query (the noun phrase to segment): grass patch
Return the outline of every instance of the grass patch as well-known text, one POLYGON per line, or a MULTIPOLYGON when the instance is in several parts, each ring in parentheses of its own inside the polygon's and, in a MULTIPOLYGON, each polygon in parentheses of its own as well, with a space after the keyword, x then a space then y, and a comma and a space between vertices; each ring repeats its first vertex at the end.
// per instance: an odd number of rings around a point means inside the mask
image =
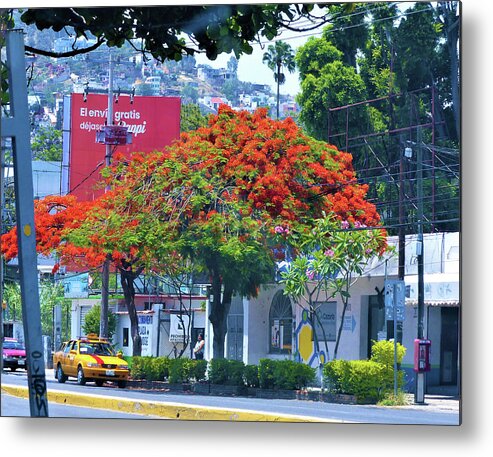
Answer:
POLYGON ((407 396, 404 392, 400 391, 395 395, 392 393, 387 394, 384 398, 377 403, 378 406, 404 406, 408 404, 408 401, 407 396))

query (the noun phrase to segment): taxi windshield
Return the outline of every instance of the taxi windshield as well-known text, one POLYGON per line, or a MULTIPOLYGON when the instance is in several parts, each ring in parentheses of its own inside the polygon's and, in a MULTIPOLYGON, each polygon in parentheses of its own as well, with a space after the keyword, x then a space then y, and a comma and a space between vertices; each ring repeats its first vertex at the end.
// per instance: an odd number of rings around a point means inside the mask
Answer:
POLYGON ((111 346, 107 343, 95 342, 84 342, 80 344, 80 354, 88 354, 108 356, 116 356, 115 352, 111 346))

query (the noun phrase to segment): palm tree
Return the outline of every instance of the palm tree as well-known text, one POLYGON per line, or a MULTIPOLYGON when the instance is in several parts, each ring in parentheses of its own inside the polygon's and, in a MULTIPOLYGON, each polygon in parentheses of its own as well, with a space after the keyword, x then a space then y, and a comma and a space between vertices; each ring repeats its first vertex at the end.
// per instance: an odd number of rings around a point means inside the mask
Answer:
POLYGON ((282 71, 284 67, 292 74, 295 70, 294 52, 290 45, 282 41, 278 41, 273 45, 269 45, 267 52, 264 53, 263 57, 263 61, 274 73, 274 78, 277 83, 277 119, 279 119, 279 107, 280 95, 279 91, 280 85, 284 84, 286 79, 285 75, 282 71))

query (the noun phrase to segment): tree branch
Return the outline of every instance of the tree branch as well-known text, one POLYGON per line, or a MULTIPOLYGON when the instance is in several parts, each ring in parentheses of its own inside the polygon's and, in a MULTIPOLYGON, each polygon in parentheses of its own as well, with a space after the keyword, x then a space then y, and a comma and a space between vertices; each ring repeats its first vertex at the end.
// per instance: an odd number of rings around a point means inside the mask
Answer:
POLYGON ((90 52, 100 47, 106 40, 99 38, 97 42, 93 45, 86 48, 79 49, 75 49, 72 51, 57 53, 56 52, 43 50, 31 47, 32 46, 25 46, 25 50, 28 52, 49 57, 58 58, 72 57, 90 52))

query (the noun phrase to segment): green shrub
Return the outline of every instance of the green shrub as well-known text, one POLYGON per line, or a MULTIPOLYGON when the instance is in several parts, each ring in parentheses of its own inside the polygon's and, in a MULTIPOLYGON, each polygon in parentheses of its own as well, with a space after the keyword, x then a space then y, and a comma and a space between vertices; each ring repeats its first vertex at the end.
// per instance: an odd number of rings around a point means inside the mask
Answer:
POLYGON ((132 358, 132 369, 131 374, 133 379, 140 380, 147 379, 147 370, 146 366, 150 363, 149 362, 150 357, 136 356, 132 358))
MULTIPOLYGON (((393 369, 394 361, 394 342, 392 341, 382 340, 377 342, 373 342, 373 345, 371 349, 371 360, 375 362, 380 363, 384 365, 393 369)), ((397 343, 397 363, 400 365, 406 352, 406 348, 399 343, 397 343)))
POLYGON ((169 375, 168 379, 170 383, 183 383, 189 381, 189 374, 187 364, 188 359, 182 358, 178 358, 174 359, 170 359, 169 371, 169 375))
POLYGON ((243 386, 244 384, 244 370, 245 366, 243 362, 234 360, 229 360, 228 377, 228 385, 243 386))
POLYGON ((274 372, 275 360, 269 359, 264 358, 259 360, 258 372, 259 380, 259 384, 260 388, 265 389, 270 389, 274 388, 275 383, 274 372))
POLYGON ((343 393, 345 389, 349 384, 350 370, 350 362, 343 360, 334 360, 324 365, 323 371, 324 383, 327 387, 330 392, 337 393, 343 393))
POLYGON ((331 392, 354 395, 358 402, 377 401, 381 399, 387 391, 385 381, 384 383, 386 369, 383 364, 369 360, 353 360, 349 361, 339 360, 328 362, 324 367, 323 372, 325 382, 331 392))
POLYGON ((211 383, 216 384, 226 384, 228 376, 228 360, 224 359, 211 359, 209 363, 208 370, 208 378, 211 383))
MULTIPOLYGON (((381 364, 384 366, 384 370, 382 382, 383 382, 383 390, 388 391, 393 390, 394 382, 394 342, 383 340, 374 343, 371 350, 371 360, 381 364)), ((397 360, 398 368, 397 385, 400 390, 404 384, 404 372, 399 370, 400 365, 406 352, 406 348, 399 343, 397 343, 397 360)))
POLYGON ((348 393, 355 395, 358 402, 373 401, 377 401, 384 396, 383 380, 385 367, 381 364, 373 361, 363 360, 350 361, 351 368, 349 380, 348 393))
POLYGON ((189 359, 188 366, 190 367, 188 371, 188 375, 190 380, 201 381, 206 378, 207 364, 207 360, 197 360, 189 359))
POLYGON ((132 357, 131 375, 133 379, 154 381, 157 380, 164 380, 169 374, 169 366, 170 360, 166 357, 139 356, 137 357, 132 357))
POLYGON ((326 364, 323 371, 326 384, 328 385, 331 392, 355 395, 358 401, 376 400, 381 397, 381 392, 384 366, 376 362, 364 360, 349 361, 339 360, 335 360, 326 364))
POLYGON ((225 385, 235 385, 240 386, 244 385, 243 377, 245 365, 241 361, 222 359, 211 359, 208 368, 208 378, 211 383, 225 385))
POLYGON ((166 357, 153 357, 149 362, 147 369, 147 379, 151 381, 162 381, 169 376, 170 359, 166 357))
POLYGON ((315 370, 309 366, 305 364, 289 360, 280 360, 278 361, 274 361, 273 367, 274 387, 276 389, 287 389, 291 390, 304 388, 315 379, 315 370))
POLYGON ((290 389, 288 390, 300 389, 310 384, 315 378, 316 374, 315 370, 308 365, 290 360, 283 360, 261 359, 259 362, 258 372, 259 386, 264 389, 290 389))
POLYGON ((259 370, 257 365, 246 365, 244 369, 244 382, 246 386, 250 387, 255 388, 259 387, 259 370))
MULTIPOLYGON (((329 390, 334 393, 341 393, 355 395, 358 401, 379 401, 393 391, 394 385, 394 345, 393 341, 380 341, 373 344, 372 349, 372 353, 371 360, 354 360, 350 361, 338 360, 331 361, 324 366, 323 370, 324 380, 329 390)), ((398 343, 397 346, 397 360, 399 366, 406 352, 405 347, 398 343)), ((404 372, 399 370, 397 374, 397 385, 398 389, 402 389, 404 382, 404 372)))

